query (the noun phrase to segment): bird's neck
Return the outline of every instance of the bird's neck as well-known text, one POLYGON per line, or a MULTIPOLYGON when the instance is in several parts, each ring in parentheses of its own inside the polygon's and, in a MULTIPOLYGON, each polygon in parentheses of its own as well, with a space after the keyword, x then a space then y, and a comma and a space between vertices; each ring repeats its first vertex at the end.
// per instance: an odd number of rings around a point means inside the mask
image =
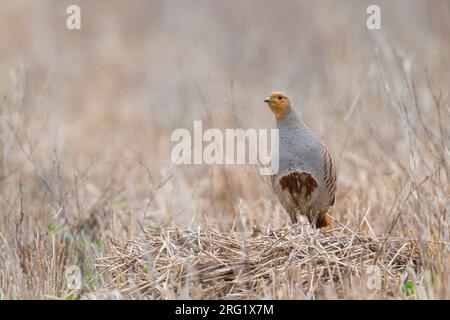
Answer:
POLYGON ((299 116, 291 106, 284 114, 283 117, 277 118, 279 117, 276 118, 277 126, 278 129, 287 128, 297 128, 306 127, 306 126, 299 116))

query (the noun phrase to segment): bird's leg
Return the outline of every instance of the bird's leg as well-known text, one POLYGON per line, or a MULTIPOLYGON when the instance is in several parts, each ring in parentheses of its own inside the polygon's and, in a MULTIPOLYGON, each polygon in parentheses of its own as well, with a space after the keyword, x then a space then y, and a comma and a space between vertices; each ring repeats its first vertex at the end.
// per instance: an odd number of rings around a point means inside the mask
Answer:
POLYGON ((289 215, 293 224, 297 224, 298 221, 297 216, 297 212, 295 210, 291 210, 289 213, 289 215))

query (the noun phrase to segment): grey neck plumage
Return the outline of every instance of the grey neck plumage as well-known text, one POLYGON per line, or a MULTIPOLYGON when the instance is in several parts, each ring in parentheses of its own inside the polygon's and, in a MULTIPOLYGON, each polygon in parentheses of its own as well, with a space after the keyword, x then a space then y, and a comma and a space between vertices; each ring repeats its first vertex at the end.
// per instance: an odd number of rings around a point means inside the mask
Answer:
POLYGON ((276 120, 278 129, 293 128, 301 128, 306 127, 306 126, 299 116, 292 107, 290 107, 282 119, 278 119, 276 120))

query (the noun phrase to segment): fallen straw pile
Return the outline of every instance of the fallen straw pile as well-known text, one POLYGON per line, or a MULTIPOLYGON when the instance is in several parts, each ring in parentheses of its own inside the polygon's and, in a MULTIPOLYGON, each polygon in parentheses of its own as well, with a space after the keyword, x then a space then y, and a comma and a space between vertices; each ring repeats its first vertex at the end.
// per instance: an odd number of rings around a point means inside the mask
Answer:
POLYGON ((148 231, 138 239, 124 243, 111 243, 106 249, 106 254, 97 265, 103 275, 109 275, 110 287, 118 288, 126 296, 155 299, 182 298, 224 299, 255 298, 314 298, 319 287, 334 287, 336 296, 350 284, 355 291, 355 278, 371 290, 369 280, 376 286, 378 280, 369 277, 379 275, 378 293, 392 297, 402 293, 403 284, 410 273, 420 274, 420 260, 416 243, 410 240, 394 239, 385 240, 353 233, 342 229, 318 232, 304 226, 248 235, 236 232, 223 233, 212 227, 195 230, 180 231, 176 228, 153 230, 148 231))

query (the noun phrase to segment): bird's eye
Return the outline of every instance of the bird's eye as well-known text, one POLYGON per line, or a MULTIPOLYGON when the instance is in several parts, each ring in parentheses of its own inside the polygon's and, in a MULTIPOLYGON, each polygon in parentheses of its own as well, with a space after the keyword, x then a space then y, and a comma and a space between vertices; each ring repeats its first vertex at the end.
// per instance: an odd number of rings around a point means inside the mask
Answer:
POLYGON ((281 100, 282 100, 283 97, 282 96, 278 96, 278 99, 281 100))

